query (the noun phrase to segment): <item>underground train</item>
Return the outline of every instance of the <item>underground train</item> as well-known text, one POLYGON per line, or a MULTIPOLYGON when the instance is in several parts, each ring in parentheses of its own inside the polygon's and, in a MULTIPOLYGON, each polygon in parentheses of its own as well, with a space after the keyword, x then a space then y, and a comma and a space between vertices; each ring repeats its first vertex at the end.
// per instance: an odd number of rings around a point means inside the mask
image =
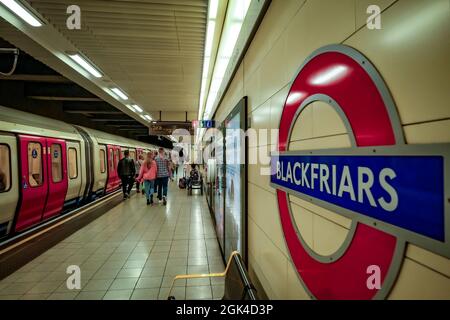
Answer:
POLYGON ((138 155, 157 150, 156 146, 87 128, 68 124, 64 122, 0 106, 0 239, 21 232, 73 209, 119 189, 121 185, 117 172, 118 161, 122 158, 125 150, 129 150, 131 158, 137 159, 138 155))

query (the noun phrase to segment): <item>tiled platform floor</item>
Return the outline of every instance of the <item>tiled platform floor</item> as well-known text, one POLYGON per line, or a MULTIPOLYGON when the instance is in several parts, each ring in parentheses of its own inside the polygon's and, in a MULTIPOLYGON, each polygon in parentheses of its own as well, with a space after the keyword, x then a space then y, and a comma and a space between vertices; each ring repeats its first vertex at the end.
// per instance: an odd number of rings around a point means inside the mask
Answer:
MULTIPOLYGON (((13 299, 167 299, 171 282, 176 274, 221 272, 225 269, 216 239, 215 232, 205 199, 199 195, 188 197, 186 191, 179 190, 174 182, 170 184, 167 207, 160 205, 147 207, 143 195, 135 195, 52 248, 0 282, 0 300, 13 299), (65 282, 70 275, 65 272, 69 265, 78 265, 81 270, 81 290, 69 290, 65 282)), ((222 297, 224 288, 223 279, 201 279, 178 282, 172 293, 177 299, 217 299, 222 297)))

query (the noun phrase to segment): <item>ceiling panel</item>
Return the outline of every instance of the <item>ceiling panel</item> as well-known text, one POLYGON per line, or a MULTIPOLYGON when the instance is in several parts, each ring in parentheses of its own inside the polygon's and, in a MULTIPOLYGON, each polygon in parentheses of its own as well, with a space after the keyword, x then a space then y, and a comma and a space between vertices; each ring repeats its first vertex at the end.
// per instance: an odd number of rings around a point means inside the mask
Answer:
POLYGON ((148 112, 157 111, 197 111, 200 89, 207 14, 207 0, 34 0, 26 0, 33 7, 62 34, 93 62, 115 83, 148 112), (81 30, 68 30, 66 26, 67 13, 65 8, 75 4, 81 7, 82 26, 81 30))

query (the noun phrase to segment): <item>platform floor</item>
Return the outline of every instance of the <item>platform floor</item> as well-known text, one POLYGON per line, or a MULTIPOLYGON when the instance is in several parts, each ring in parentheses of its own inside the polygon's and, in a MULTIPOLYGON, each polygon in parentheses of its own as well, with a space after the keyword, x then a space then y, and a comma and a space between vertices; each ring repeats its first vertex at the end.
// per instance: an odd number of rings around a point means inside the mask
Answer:
MULTIPOLYGON (((169 186, 168 206, 157 205, 152 207, 146 206, 145 197, 136 194, 74 234, 52 248, 0 282, 0 300, 11 299, 79 299, 88 300, 112 299, 117 300, 140 299, 167 299, 172 279, 176 274, 222 272, 225 268, 220 253, 212 220, 204 197, 199 195, 188 197, 186 190, 179 190, 174 182, 169 186), (81 270, 81 290, 68 290, 66 283, 69 274, 65 272, 69 265, 78 265, 81 270)), ((221 299, 224 288, 223 279, 201 279, 178 282, 172 293, 177 299, 221 299)))

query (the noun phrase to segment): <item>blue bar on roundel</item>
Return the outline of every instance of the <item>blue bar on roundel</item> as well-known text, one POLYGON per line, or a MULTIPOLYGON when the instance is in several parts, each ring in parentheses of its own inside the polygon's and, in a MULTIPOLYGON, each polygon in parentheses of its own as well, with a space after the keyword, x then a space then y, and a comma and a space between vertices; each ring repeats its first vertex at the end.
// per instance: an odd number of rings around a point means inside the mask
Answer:
POLYGON ((279 155, 272 158, 272 169, 271 182, 286 189, 294 191, 387 223, 440 241, 445 241, 444 182, 444 162, 442 156, 365 156, 279 155))

